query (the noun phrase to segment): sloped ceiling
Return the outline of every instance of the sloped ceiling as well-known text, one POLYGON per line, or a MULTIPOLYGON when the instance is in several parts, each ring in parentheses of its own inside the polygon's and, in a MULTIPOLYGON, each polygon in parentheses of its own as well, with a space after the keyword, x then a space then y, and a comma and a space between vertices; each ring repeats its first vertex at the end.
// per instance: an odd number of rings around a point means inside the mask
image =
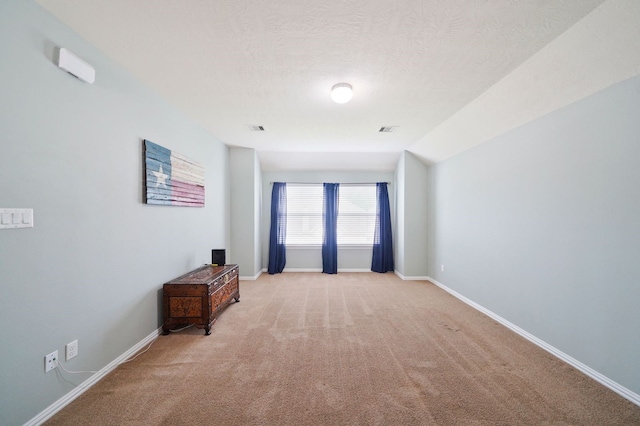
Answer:
MULTIPOLYGON (((427 163, 440 161, 524 123, 627 78, 640 74, 640 2, 633 0, 322 0, 209 0, 37 0, 43 6, 112 59, 228 145, 255 148, 265 170, 393 170, 401 151, 409 150, 427 163), (331 87, 338 82, 349 82, 354 88, 353 101, 342 105, 331 102, 329 95, 331 87), (379 133, 381 126, 398 126, 393 133, 379 133), (263 125, 265 132, 250 131, 252 125, 263 125)), ((96 84, 101 84, 98 68, 96 84)))

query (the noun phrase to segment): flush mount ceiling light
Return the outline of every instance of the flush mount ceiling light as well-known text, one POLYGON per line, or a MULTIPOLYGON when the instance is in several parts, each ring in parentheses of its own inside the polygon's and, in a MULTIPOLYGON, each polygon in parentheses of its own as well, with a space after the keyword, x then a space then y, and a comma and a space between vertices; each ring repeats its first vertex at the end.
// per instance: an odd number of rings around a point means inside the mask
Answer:
POLYGON ((343 83, 338 83, 332 87, 331 96, 332 100, 337 103, 341 104, 350 101, 353 95, 352 88, 351 84, 343 83))

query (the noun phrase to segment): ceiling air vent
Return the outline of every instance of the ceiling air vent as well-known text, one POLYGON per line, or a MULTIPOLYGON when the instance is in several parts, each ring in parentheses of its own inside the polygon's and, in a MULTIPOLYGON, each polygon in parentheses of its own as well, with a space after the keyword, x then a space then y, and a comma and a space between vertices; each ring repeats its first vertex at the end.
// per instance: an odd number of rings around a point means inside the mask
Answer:
POLYGON ((265 131, 264 126, 258 125, 252 125, 250 126, 249 127, 250 131, 259 132, 265 131))
POLYGON ((384 126, 379 129, 379 132, 386 133, 393 132, 397 130, 398 126, 384 126))

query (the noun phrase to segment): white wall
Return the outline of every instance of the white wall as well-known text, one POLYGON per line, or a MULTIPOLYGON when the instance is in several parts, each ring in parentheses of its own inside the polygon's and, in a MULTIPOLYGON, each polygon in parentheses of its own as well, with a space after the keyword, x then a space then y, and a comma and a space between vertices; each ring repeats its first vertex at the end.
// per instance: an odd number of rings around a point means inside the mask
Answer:
POLYGON ((435 279, 635 393, 640 394, 640 308, 640 195, 640 77, 634 77, 432 167, 430 171, 430 208, 429 235, 431 248, 429 273, 435 279))
POLYGON ((254 277, 258 276, 262 270, 262 216, 263 212, 262 199, 262 174, 260 162, 257 155, 254 158, 254 182, 253 186, 254 190, 254 209, 253 226, 255 230, 253 246, 254 260, 253 267, 254 277))
POLYGON ((429 195, 426 190, 428 186, 428 167, 409 152, 405 151, 401 156, 396 169, 396 175, 398 183, 397 202, 397 224, 396 263, 395 268, 397 273, 406 279, 425 279, 428 275, 428 203, 429 195))
POLYGON ((210 260, 210 249, 228 247, 228 189, 216 193, 216 188, 228 188, 228 148, 179 113, 30 0, 4 0, 0 6, 0 207, 34 208, 35 228, 0 231, 0 401, 0 425, 24 424, 86 379, 88 375, 69 375, 63 372, 44 373, 44 355, 56 350, 62 355, 66 343, 79 339, 79 356, 64 365, 70 370, 100 370, 161 326, 161 284, 210 260), (204 164, 206 183, 206 206, 202 208, 155 206, 143 204, 143 155, 142 142, 146 138, 204 164), (96 67, 97 75, 95 85, 84 84, 57 68, 52 61, 55 46, 67 47, 96 67))
MULTIPOLYGON (((262 256, 263 268, 267 268, 268 264, 272 182, 294 182, 317 183, 331 182, 333 183, 392 182, 388 187, 390 203, 394 201, 395 185, 393 172, 336 172, 320 171, 298 172, 284 172, 264 171, 262 185, 263 200, 262 239, 263 245, 262 256)), ((321 246, 316 247, 298 248, 287 247, 285 270, 297 270, 322 271, 322 261, 321 246)), ((338 271, 371 271, 372 248, 338 248, 338 271)), ((392 222, 395 223, 395 207, 390 205, 392 214, 392 222)))
POLYGON ((255 149, 234 147, 230 151, 231 195, 231 249, 228 263, 235 263, 239 265, 240 275, 243 279, 255 277, 260 274, 262 261, 261 228, 261 185, 262 179, 259 161, 255 149))
POLYGON ((395 172, 396 189, 394 198, 395 200, 396 221, 393 229, 394 237, 394 265, 396 273, 404 276, 405 270, 405 240, 406 236, 405 231, 406 227, 405 222, 405 202, 406 182, 405 163, 406 155, 403 153, 400 157, 397 164, 395 172))

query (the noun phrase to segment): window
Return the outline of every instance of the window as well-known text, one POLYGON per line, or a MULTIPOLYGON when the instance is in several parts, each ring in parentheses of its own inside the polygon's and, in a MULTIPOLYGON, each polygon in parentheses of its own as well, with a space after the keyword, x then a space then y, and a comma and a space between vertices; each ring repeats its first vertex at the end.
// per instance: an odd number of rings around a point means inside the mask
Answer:
POLYGON ((373 244, 376 215, 376 188, 375 184, 369 185, 355 185, 341 184, 339 188, 339 199, 337 229, 337 239, 338 245, 366 245, 370 246, 373 244))
POLYGON ((306 185, 287 184, 286 188, 287 196, 287 218, 286 245, 321 245, 323 241, 322 206, 323 194, 323 187, 321 184, 317 185, 304 184, 306 185))
MULTIPOLYGON (((338 245, 362 245, 371 246, 373 242, 376 213, 376 184, 358 185, 341 184, 339 188, 339 208, 337 228, 338 236, 338 245)), ((287 224, 286 245, 321 245, 323 237, 323 204, 323 184, 287 184, 287 224)))

